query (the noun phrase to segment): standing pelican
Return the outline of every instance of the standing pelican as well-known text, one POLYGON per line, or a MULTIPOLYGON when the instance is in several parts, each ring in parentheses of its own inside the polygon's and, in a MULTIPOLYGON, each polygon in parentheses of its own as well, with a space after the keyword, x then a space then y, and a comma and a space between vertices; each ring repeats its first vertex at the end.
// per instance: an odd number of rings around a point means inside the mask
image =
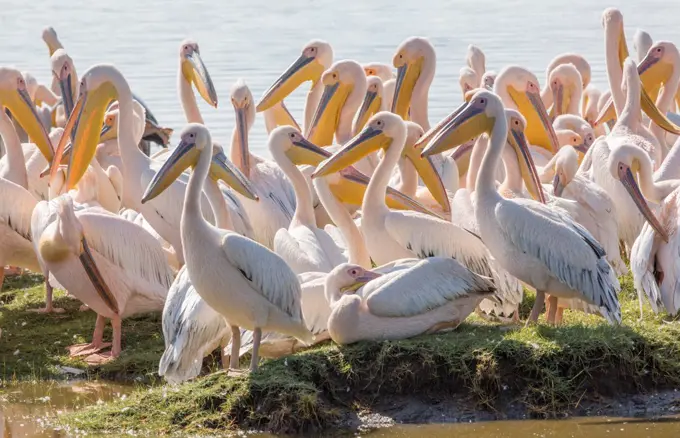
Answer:
MULTIPOLYGON (((194 166, 187 188, 182 212, 181 233, 187 254, 192 254, 187 259, 187 269, 192 283, 205 302, 225 317, 231 326, 232 334, 231 368, 237 369, 240 345, 240 327, 254 331, 254 342, 250 369, 255 370, 258 365, 258 351, 263 329, 291 335, 306 343, 313 341, 313 336, 305 326, 300 305, 300 285, 296 276, 281 258, 260 244, 230 231, 216 228, 206 221, 201 212, 200 199, 205 179, 208 175, 212 156, 212 141, 209 131, 203 125, 189 124, 181 133, 180 142, 148 188, 147 194, 157 193, 156 186, 163 184, 164 179, 174 178, 188 167, 194 166)), ((234 180, 234 186, 239 186, 253 198, 257 197, 245 179, 234 180)))
MULTIPOLYGON (((507 139, 507 120, 501 99, 492 92, 484 90, 477 92, 445 129, 454 135, 458 144, 485 132, 490 135, 490 143, 482 161, 475 187, 475 213, 479 226, 481 238, 499 264, 522 281, 536 289, 537 298, 528 321, 536 321, 542 308, 546 293, 550 293, 552 313, 557 311, 556 298, 578 298, 599 306, 606 319, 612 323, 621 321, 621 311, 617 296, 619 285, 613 270, 606 260, 604 249, 588 232, 565 214, 532 200, 524 199, 505 199, 497 192, 494 175, 507 139)), ((422 153, 426 155, 441 152, 436 138, 422 153)), ((554 313, 548 317, 554 319, 554 313)))

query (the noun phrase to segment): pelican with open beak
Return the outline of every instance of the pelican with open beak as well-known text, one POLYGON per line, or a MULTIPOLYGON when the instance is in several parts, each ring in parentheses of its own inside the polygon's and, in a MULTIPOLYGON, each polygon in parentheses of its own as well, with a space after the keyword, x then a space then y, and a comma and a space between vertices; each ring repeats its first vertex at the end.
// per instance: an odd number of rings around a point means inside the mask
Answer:
POLYGON ((548 114, 540 94, 540 88, 536 76, 524 68, 516 66, 508 66, 499 73, 494 83, 494 92, 500 96, 505 106, 519 111, 526 120, 526 136, 530 145, 537 146, 546 150, 552 155, 559 149, 559 143, 552 125, 552 121, 548 114))
MULTIPOLYGON (((310 96, 315 88, 325 70, 329 67, 332 62, 333 54, 332 48, 327 42, 319 40, 313 40, 305 45, 300 55, 276 80, 265 93, 256 107, 257 112, 265 111, 284 99, 300 86, 303 82, 311 81, 312 85, 310 91, 310 96)), ((313 108, 306 108, 305 113, 313 111, 313 108)), ((307 105, 311 102, 308 95, 308 100, 307 105)))

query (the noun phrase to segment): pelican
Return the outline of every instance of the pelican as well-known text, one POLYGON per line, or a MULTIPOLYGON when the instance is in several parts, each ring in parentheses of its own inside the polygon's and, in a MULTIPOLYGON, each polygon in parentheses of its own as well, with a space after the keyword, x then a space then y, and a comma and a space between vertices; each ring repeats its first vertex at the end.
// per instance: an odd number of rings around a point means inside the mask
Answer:
POLYGON ((384 88, 383 83, 378 76, 368 76, 366 82, 366 92, 360 107, 354 119, 352 131, 353 135, 356 135, 365 125, 369 118, 378 112, 386 110, 385 101, 384 88))
POLYGON ((492 296, 495 290, 492 282, 471 272, 453 259, 435 257, 420 261, 409 268, 385 274, 367 270, 360 266, 346 263, 338 266, 326 277, 325 292, 332 309, 328 322, 328 330, 331 338, 337 343, 343 345, 365 340, 397 340, 448 329, 455 329, 475 308, 482 299, 492 296), (353 292, 363 286, 361 295, 353 292), (418 294, 411 293, 417 289, 418 294))
POLYGON ((305 81, 312 81, 312 85, 307 95, 304 111, 304 123, 303 127, 304 133, 308 131, 314 114, 322 96, 324 85, 320 80, 322 75, 331 65, 333 61, 333 50, 327 42, 320 40, 312 40, 304 46, 300 55, 279 77, 265 93, 256 107, 257 112, 265 111, 284 99, 305 81))
POLYGON ((568 146, 563 146, 543 170, 540 176, 542 183, 552 183, 552 195, 577 202, 580 208, 587 211, 587 216, 592 217, 591 226, 584 222, 579 222, 587 228, 603 247, 607 254, 607 259, 618 275, 625 275, 627 269, 620 256, 616 207, 609 195, 598 185, 587 178, 583 174, 578 172, 578 154, 575 148, 568 146))
POLYGON ((435 74, 436 62, 436 54, 434 48, 427 39, 420 37, 411 37, 400 44, 393 58, 393 64, 397 71, 397 76, 394 97, 392 102, 391 111, 406 120, 411 120, 421 126, 424 131, 431 130, 428 115, 428 92, 435 74))
POLYGON ((552 92, 553 107, 555 115, 570 114, 577 115, 579 114, 581 98, 583 90, 582 87, 581 76, 577 69, 571 64, 562 64, 553 69, 549 77, 549 86, 552 92))
MULTIPOLYGON (((123 167, 121 171, 123 176, 124 186, 122 203, 124 207, 133 209, 140 212, 157 233, 174 248, 180 265, 184 263, 184 256, 180 234, 181 211, 177 209, 182 203, 186 185, 183 181, 168 182, 169 186, 164 188, 165 182, 157 187, 164 192, 148 203, 142 203, 143 188, 155 177, 154 168, 156 164, 139 150, 134 134, 134 124, 135 104, 128 83, 119 71, 111 65, 97 65, 89 69, 83 76, 80 85, 80 96, 64 133, 65 138, 69 135, 69 131, 75 129, 73 148, 66 183, 66 190, 72 188, 79 180, 95 154, 100 135, 100 129, 88 129, 84 127, 102 126, 107 104, 112 100, 118 100, 119 106, 118 131, 118 140, 123 167)), ((212 221, 213 214, 206 197, 201 197, 206 215, 212 221)))
POLYGON ((642 319, 643 293, 647 297, 654 311, 658 312, 663 306, 670 315, 676 315, 680 309, 680 295, 677 288, 679 271, 677 264, 679 244, 677 231, 678 225, 678 202, 680 182, 676 179, 670 180, 660 180, 654 177, 650 159, 643 151, 632 145, 623 144, 612 150, 609 158, 608 167, 613 177, 621 182, 645 218, 646 222, 632 247, 630 260, 632 273, 640 304, 640 314, 642 319), (656 216, 647 203, 645 198, 660 204, 656 216))
POLYGON ((539 84, 535 75, 522 67, 514 66, 508 66, 501 71, 495 81, 494 92, 500 96, 504 104, 509 108, 518 110, 526 120, 526 133, 529 144, 537 147, 532 148, 532 153, 537 164, 545 164, 535 158, 543 157, 547 161, 560 147, 546 109, 541 98, 539 84))
POLYGON ((315 153, 323 152, 320 148, 307 140, 294 127, 279 127, 272 132, 269 139, 268 146, 273 158, 291 182, 295 192, 296 202, 295 212, 288 228, 282 228, 277 231, 274 240, 274 250, 291 268, 297 274, 308 272, 328 272, 339 264, 347 261, 344 248, 322 229, 317 228, 312 200, 312 194, 303 174, 295 165, 289 156, 297 153, 304 153, 305 148, 315 153))
POLYGON ((362 66, 366 75, 368 79, 373 76, 378 77, 382 83, 395 78, 393 67, 387 64, 378 62, 374 62, 368 63, 362 66))
MULTIPOLYGON (((585 149, 589 148, 595 141, 595 132, 589 123, 585 120, 577 115, 568 114, 564 114, 555 118, 553 125, 560 144, 562 147, 565 143, 560 137, 564 130, 572 131, 578 135, 582 142, 582 148, 578 151, 585 154, 585 149)), ((581 143, 574 144, 572 141, 572 145, 580 146, 581 143)))
POLYGON ((472 44, 469 44, 467 49, 466 58, 466 62, 468 67, 474 71, 478 79, 478 81, 474 88, 480 87, 481 79, 486 72, 486 62, 485 55, 482 50, 478 47, 472 44))
MULTIPOLYGON (((486 90, 477 92, 445 129, 455 136, 455 143, 459 144, 486 131, 490 137, 490 143, 484 156, 475 187, 475 212, 481 237, 498 263, 519 279, 536 290, 537 297, 528 322, 536 321, 542 308, 546 293, 550 294, 550 313, 557 312, 557 298, 578 298, 600 307, 601 312, 610 323, 621 322, 621 311, 617 296, 620 286, 613 270, 605 258, 605 250, 585 229, 563 213, 532 200, 524 199, 507 199, 500 196, 496 189, 494 175, 507 139, 507 121, 502 101, 497 95, 486 90)), ((441 152, 440 143, 435 138, 422 153, 426 155, 441 152)), ((548 320, 555 320, 553 313, 548 320)))
MULTIPOLYGON (((592 84, 591 84, 583 90, 581 104, 580 116, 592 127, 599 113, 599 101, 603 93, 592 84)), ((593 128, 592 129, 597 137, 605 135, 604 126, 598 126, 593 128)))
POLYGON ((556 69, 564 65, 569 65, 575 68, 579 74, 579 87, 583 90, 590 84, 591 76, 591 66, 584 57, 578 54, 570 53, 565 53, 556 57, 551 61, 546 70, 546 84, 541 93, 541 97, 546 108, 549 108, 554 102, 554 95, 551 91, 551 82, 550 78, 554 71, 556 69))
MULTIPOLYGON (((51 141, 40 121, 34 105, 29 96, 24 78, 18 70, 4 67, 0 69, 0 133, 6 148, 6 154, 0 167, 0 266, 17 266, 37 272, 43 272, 33 248, 31 237, 31 215, 37 201, 27 189, 28 182, 22 146, 13 124, 5 112, 6 109, 10 111, 13 117, 35 142, 38 150, 50 157, 52 153, 51 141)), ((51 311, 51 287, 46 280, 47 311, 51 311)), ((4 279, 4 268, 0 273, 0 288, 4 279)))
POLYGON ((366 192, 362 206, 362 229, 371 258, 376 264, 381 265, 403 258, 424 257, 439 255, 454 258, 478 274, 493 277, 496 284, 504 284, 504 279, 489 266, 488 255, 483 243, 473 234, 449 222, 415 212, 390 211, 385 204, 384 197, 391 173, 402 154, 407 135, 407 127, 400 117, 392 113, 382 112, 375 115, 369 122, 364 130, 315 170, 313 177, 321 177, 338 171, 369 153, 381 148, 385 150, 384 156, 377 167, 366 192))
POLYGON ((481 80, 481 84, 480 85, 492 91, 495 84, 495 81, 497 77, 497 73, 494 71, 488 71, 482 76, 481 80))
POLYGON ((248 139, 248 134, 254 123, 255 115, 255 109, 252 96, 248 87, 243 81, 239 80, 231 89, 231 101, 235 111, 236 123, 233 132, 230 159, 251 182, 255 188, 259 201, 255 202, 247 196, 238 196, 251 222, 254 239, 269 248, 273 248, 275 235, 280 228, 288 228, 296 208, 296 199, 293 187, 283 171, 275 162, 267 160, 250 153, 248 139))
MULTIPOLYGON (((157 191, 156 186, 168 186, 163 182, 168 178, 174 178, 191 165, 193 169, 186 191, 182 214, 181 231, 186 252, 191 255, 185 263, 192 283, 202 298, 230 323, 232 334, 232 348, 229 366, 234 369, 238 368, 238 355, 240 347, 240 327, 254 331, 254 341, 250 371, 257 369, 258 351, 263 329, 290 335, 307 344, 314 340, 312 333, 306 328, 300 305, 300 285, 297 277, 281 258, 262 245, 228 230, 221 230, 211 225, 202 215, 199 201, 205 179, 209 173, 212 156, 212 141, 210 133, 203 125, 189 124, 181 133, 181 141, 147 189, 145 200, 157 191)), ((245 178, 235 178, 232 187, 238 187, 253 199, 258 197, 245 178)))
POLYGON ((468 92, 474 89, 478 88, 479 83, 481 82, 475 71, 471 67, 465 66, 460 68, 459 75, 459 83, 463 96, 468 92))
MULTIPOLYGON (((43 30, 42 35, 42 39, 47 45, 50 57, 59 49, 63 49, 63 46, 58 37, 56 32, 53 27, 48 27, 43 30)), ((54 93, 58 96, 61 96, 61 90, 59 84, 59 80, 57 77, 53 77, 50 89, 54 93)))
POLYGON ((637 56, 637 61, 641 62, 644 58, 653 44, 653 40, 649 33, 641 29, 637 29, 633 37, 633 46, 637 56))

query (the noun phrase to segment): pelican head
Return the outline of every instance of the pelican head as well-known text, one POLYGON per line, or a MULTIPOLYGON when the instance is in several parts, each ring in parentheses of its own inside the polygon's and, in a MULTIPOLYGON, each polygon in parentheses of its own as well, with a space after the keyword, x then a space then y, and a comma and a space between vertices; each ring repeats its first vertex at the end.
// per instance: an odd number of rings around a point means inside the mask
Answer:
POLYGON ((405 121, 408 117, 408 112, 414 92, 417 87, 422 90, 428 90, 434 75, 434 67, 436 63, 436 56, 434 48, 430 42, 425 38, 419 37, 412 37, 402 42, 393 58, 393 66, 398 69, 394 94, 391 108, 391 112, 400 115, 405 121))
POLYGON ((99 142, 102 143, 106 141, 114 139, 118 137, 117 120, 118 122, 119 108, 112 109, 106 112, 104 120, 100 133, 100 137, 99 142))
POLYGON ((674 69, 680 67, 680 54, 675 44, 669 41, 658 41, 651 46, 644 57, 638 65, 638 73, 643 84, 651 84, 656 85, 667 82, 672 74, 674 69))
POLYGON ((352 60, 343 60, 334 63, 328 70, 324 72, 321 79, 324 86, 322 97, 316 109, 306 136, 314 143, 323 146, 332 145, 333 137, 339 126, 342 111, 351 94, 356 90, 360 95, 359 99, 363 99, 366 91, 366 76, 360 64, 352 60))
POLYGON ((330 154, 326 150, 317 146, 306 139, 302 135, 297 129, 291 126, 281 126, 274 129, 270 134, 268 142, 268 146, 273 156, 285 155, 291 162, 297 165, 317 165, 322 157, 326 157, 330 154))
POLYGON ((562 195, 564 189, 571 181, 576 174, 579 166, 578 159, 578 155, 573 147, 562 147, 558 152, 553 163, 555 174, 553 181, 553 194, 558 197, 562 195))
POLYGON ((384 90, 382 80, 377 76, 368 76, 366 81, 367 83, 367 89, 361 106, 355 117, 352 132, 355 134, 361 130, 365 125, 370 117, 383 109, 383 92, 384 90))
POLYGON ((489 71, 485 72, 481 79, 481 86, 482 86, 490 90, 494 90, 493 89, 497 75, 498 74, 494 71, 489 71))
POLYGON ((630 144, 622 144, 611 151, 608 161, 609 171, 614 178, 620 181, 642 214, 650 225, 666 243, 668 240, 668 232, 661 224, 649 207, 646 200, 641 191, 636 178, 636 174, 640 173, 644 173, 648 175, 652 174, 651 162, 645 152, 637 146, 630 144))
POLYGON ((588 147, 585 143, 581 136, 576 132, 570 129, 557 129, 556 133, 560 146, 570 146, 582 154, 586 154, 588 147))
POLYGON ((303 47, 302 52, 296 61, 287 68, 264 94, 256 108, 257 112, 261 112, 268 109, 285 98, 304 82, 308 81, 312 81, 314 86, 320 79, 324 71, 330 67, 333 57, 333 52, 331 46, 327 42, 320 40, 312 40, 303 47))
POLYGON ((592 127, 592 125, 596 119, 599 111, 598 106, 602 92, 593 85, 591 84, 583 90, 581 105, 581 115, 586 122, 592 127))
POLYGON ((470 44, 467 49, 466 60, 468 67, 472 69, 477 75, 479 77, 484 74, 486 70, 485 63, 485 56, 482 50, 478 47, 474 45, 470 44))
POLYGON ((55 50, 50 59, 52 73, 59 83, 64 106, 65 114, 68 117, 73 109, 74 103, 76 96, 78 84, 73 62, 71 58, 63 48, 55 50))
POLYGON ((29 95, 28 88, 25 78, 19 70, 12 68, 0 67, 0 110, 7 109, 32 140, 38 147, 42 154, 50 161, 53 156, 52 146, 48 134, 42 124, 33 101, 29 95))
POLYGON ((253 98, 249 88, 243 79, 239 79, 232 87, 230 91, 230 97, 235 113, 237 138, 241 161, 238 165, 243 171, 246 176, 249 176, 250 166, 250 157, 248 139, 248 134, 250 129, 253 125, 255 118, 255 109, 253 105, 253 98))
POLYGON ((199 45, 194 41, 190 40, 184 40, 180 46, 180 56, 181 72, 185 80, 191 84, 193 83, 202 98, 211 106, 217 107, 218 103, 217 94, 214 86, 207 69, 200 55, 199 45))
POLYGON ((376 76, 382 81, 386 81, 394 78, 393 67, 384 63, 374 62, 372 63, 368 63, 363 65, 364 72, 367 77, 376 76))
POLYGON ((48 27, 43 30, 42 34, 42 38, 48 47, 49 53, 51 57, 57 49, 63 48, 62 44, 58 38, 57 34, 53 27, 48 27))
POLYGON ((480 79, 475 71, 471 67, 465 66, 460 69, 459 78, 459 82, 463 95, 473 89, 477 88, 480 82, 480 79))
POLYGON ((395 114, 386 111, 382 111, 371 118, 364 129, 348 142, 330 158, 323 163, 317 168, 312 177, 323 176, 339 171, 358 161, 370 153, 383 149, 387 149, 392 143, 393 138, 400 138, 405 140, 406 136, 406 127, 402 119, 395 114))
POLYGON ((591 67, 588 61, 581 55, 573 53, 566 53, 557 56, 552 60, 547 69, 547 76, 549 81, 551 73, 558 67, 562 65, 571 65, 578 71, 580 87, 584 89, 590 84, 591 78, 591 67))
POLYGON ((568 113, 570 101, 576 95, 581 95, 580 90, 582 86, 582 80, 579 71, 571 64, 561 64, 552 70, 549 76, 549 86, 552 93, 555 111, 556 116, 568 113))
POLYGON ((220 179, 240 194, 252 200, 258 200, 254 187, 247 179, 226 157, 220 148, 215 149, 208 129, 200 124, 193 123, 187 125, 180 134, 180 143, 172 152, 170 156, 164 163, 147 188, 142 198, 142 203, 148 202, 158 196, 180 176, 187 168, 196 166, 204 149, 209 148, 212 158, 209 176, 215 179, 220 179))
POLYGON ((559 130, 571 130, 578 134, 581 138, 586 150, 594 143, 595 135, 591 125, 585 120, 577 115, 569 114, 564 114, 555 118, 553 125, 561 145, 565 144, 562 139, 561 140, 559 130))
POLYGON ((502 97, 507 106, 514 106, 520 111, 527 121, 527 136, 530 144, 542 147, 554 154, 559 147, 550 118, 542 101, 538 81, 535 75, 522 67, 514 66, 508 66, 500 72, 495 82, 494 91, 502 97))
POLYGON ((528 191, 532 197, 542 203, 545 203, 545 196, 531 153, 525 134, 526 121, 520 112, 515 110, 506 108, 505 112, 508 128, 507 142, 514 152, 517 158, 523 180, 528 191))
MULTIPOLYGON (((339 291, 343 294, 356 292, 359 288, 371 281, 380 277, 380 273, 365 269, 358 265, 354 265, 349 263, 343 263, 334 268, 328 275, 326 279, 326 291, 339 291)), ((336 301, 341 297, 328 297, 330 302, 336 301)))

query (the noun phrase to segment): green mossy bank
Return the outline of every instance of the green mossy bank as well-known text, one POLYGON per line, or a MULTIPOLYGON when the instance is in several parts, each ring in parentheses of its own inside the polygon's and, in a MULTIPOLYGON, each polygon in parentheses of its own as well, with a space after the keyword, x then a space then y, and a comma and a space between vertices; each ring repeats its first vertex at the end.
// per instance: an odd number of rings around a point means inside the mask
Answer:
MULTIPOLYGON (((349 425, 349 418, 378 406, 386 400, 407 396, 426 403, 453 400, 465 411, 506 412, 511 406, 530 416, 553 417, 575 412, 585 403, 672 388, 680 386, 680 323, 647 311, 642 322, 630 280, 625 279, 621 299, 625 325, 611 328, 598 318, 573 312, 565 314, 565 324, 557 329, 541 324, 528 328, 494 326, 474 318, 454 332, 396 342, 367 342, 345 347, 326 344, 289 357, 264 362, 256 374, 231 378, 220 371, 176 387, 157 385, 141 388, 124 400, 94 406, 60 417, 64 424, 82 431, 136 431, 156 434, 178 432, 206 434, 223 429, 257 429, 280 433, 295 433, 326 430, 349 425)), ((27 307, 39 307, 42 297, 40 284, 27 289, 6 291, 2 295, 0 352, 5 379, 56 378, 60 364, 86 369, 83 363, 66 358, 64 346, 89 339, 94 321, 93 312, 78 312, 78 302, 62 296, 56 303, 68 309, 61 315, 40 315, 27 312, 27 307)), ((124 353, 120 359, 100 369, 88 370, 88 377, 158 382, 155 370, 163 348, 159 314, 124 321, 124 353)), ((527 312, 533 297, 528 296, 522 311, 527 312)), ((217 366, 212 358, 206 368, 217 366)))

